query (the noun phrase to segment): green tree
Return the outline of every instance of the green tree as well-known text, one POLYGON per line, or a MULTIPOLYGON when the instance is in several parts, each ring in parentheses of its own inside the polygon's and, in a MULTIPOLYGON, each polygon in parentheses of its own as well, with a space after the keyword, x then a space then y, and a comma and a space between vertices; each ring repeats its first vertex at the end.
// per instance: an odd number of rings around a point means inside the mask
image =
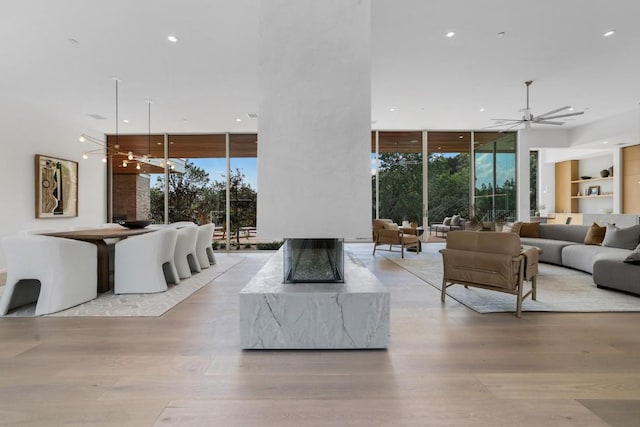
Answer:
MULTIPOLYGON (((230 202, 231 206, 230 213, 230 231, 236 240, 236 247, 240 248, 240 234, 239 232, 241 227, 255 227, 257 221, 256 217, 257 209, 257 193, 249 184, 245 182, 246 176, 242 173, 240 169, 236 169, 231 175, 229 180, 230 202)), ((223 217, 225 211, 226 197, 226 181, 214 181, 213 185, 214 201, 214 210, 222 214, 219 219, 222 221, 226 221, 226 216, 223 217)))
MULTIPOLYGON (((415 221, 420 221, 422 217, 422 153, 381 153, 379 159, 379 212, 381 218, 389 218, 397 222, 404 220, 415 221)), ((372 177, 372 184, 375 188, 375 177, 372 177)))
MULTIPOLYGON (((208 173, 187 160, 184 173, 170 172, 168 184, 169 190, 169 215, 168 222, 185 221, 192 221, 198 223, 208 223, 208 213, 213 209, 213 196, 208 173)), ((152 219, 156 222, 164 222, 164 177, 159 177, 155 185, 151 190, 151 211, 152 219)))
POLYGON ((469 201, 470 162, 468 152, 448 155, 443 155, 439 153, 431 153, 428 158, 429 219, 429 223, 440 222, 447 216, 455 214, 468 218, 470 214, 469 201))

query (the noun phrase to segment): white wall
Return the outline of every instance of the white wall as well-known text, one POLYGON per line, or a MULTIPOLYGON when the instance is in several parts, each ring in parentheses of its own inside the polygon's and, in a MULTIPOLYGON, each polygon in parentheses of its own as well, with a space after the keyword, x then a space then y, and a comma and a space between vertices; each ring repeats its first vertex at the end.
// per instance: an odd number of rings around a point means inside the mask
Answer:
POLYGON ((555 182, 555 169, 553 164, 549 165, 545 156, 547 151, 544 147, 567 147, 569 143, 569 132, 564 129, 553 130, 533 129, 518 131, 517 183, 519 188, 518 195, 517 216, 519 220, 529 221, 530 209, 530 200, 529 196, 530 182, 530 173, 529 154, 531 150, 539 150, 538 192, 540 204, 545 206, 547 212, 553 212, 555 208, 555 198, 554 194, 555 182))
MULTIPOLYGON (((84 132, 100 136, 90 129, 82 128, 64 118, 56 117, 54 112, 39 111, 15 101, 8 103, 4 100, 0 107, 0 128, 3 140, 0 144, 3 166, 0 171, 0 238, 25 229, 54 228, 85 224, 101 224, 106 218, 105 198, 106 190, 105 167, 98 156, 84 161, 81 157, 83 149, 77 137, 84 132), (35 154, 49 155, 79 162, 79 217, 66 219, 35 219, 35 183, 34 158, 35 154)), ((0 271, 6 269, 5 255, 3 250, 0 256, 0 271)))
POLYGON ((306 238, 370 238, 371 215, 370 134, 370 2, 366 0, 286 1, 266 0, 261 2, 260 34, 258 178, 259 182, 257 227, 259 239, 306 238))
MULTIPOLYGON (((597 175, 590 169, 599 168, 596 172, 611 165, 619 172, 621 166, 620 145, 640 144, 640 109, 634 109, 627 112, 592 123, 570 129, 537 129, 523 130, 519 132, 519 150, 521 154, 518 159, 519 175, 519 217, 523 218, 528 210, 528 175, 529 169, 527 156, 530 149, 539 149, 539 188, 540 202, 545 205, 549 212, 555 212, 555 163, 572 159, 584 161, 585 172, 581 163, 581 175, 597 175), (606 145, 602 141, 609 141, 606 145)), ((581 210, 585 209, 590 212, 597 212, 610 206, 615 213, 621 210, 620 174, 615 172, 612 187, 614 194, 613 199, 591 200, 581 201, 581 210)))
POLYGON ((594 143, 600 144, 604 141, 608 141, 610 147, 620 144, 632 145, 640 143, 640 109, 636 108, 624 113, 610 117, 609 118, 575 128, 570 131, 571 147, 577 147, 581 145, 594 143))

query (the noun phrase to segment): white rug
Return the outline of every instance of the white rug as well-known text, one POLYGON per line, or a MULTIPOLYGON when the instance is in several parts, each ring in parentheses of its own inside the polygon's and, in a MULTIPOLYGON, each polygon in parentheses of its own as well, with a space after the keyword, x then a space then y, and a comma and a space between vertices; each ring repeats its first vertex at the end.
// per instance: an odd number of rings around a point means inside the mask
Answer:
MULTIPOLYGON (((640 297, 611 290, 600 289, 596 287, 590 274, 549 264, 539 263, 540 271, 537 284, 537 302, 527 298, 523 303, 523 311, 570 312, 640 312, 640 297)), ((480 313, 501 312, 515 312, 516 296, 474 287, 466 288, 460 284, 447 288, 447 298, 453 298, 468 307, 480 313)), ((423 252, 417 256, 413 253, 405 254, 405 259, 401 259, 399 255, 391 254, 385 255, 387 258, 439 290, 441 290, 442 276, 442 258, 438 251, 445 244, 422 244, 423 252)))
MULTIPOLYGON (((80 317, 87 316, 120 317, 159 317, 172 308, 228 270, 243 260, 243 256, 232 254, 216 254, 216 264, 194 275, 188 279, 184 279, 177 285, 170 285, 166 292, 150 294, 136 294, 114 295, 112 291, 101 294, 95 299, 77 306, 45 316, 46 317, 80 317)), ((6 317, 29 317, 34 316, 35 308, 35 303, 10 311, 6 317)), ((0 296, 4 288, 0 287, 0 296)))

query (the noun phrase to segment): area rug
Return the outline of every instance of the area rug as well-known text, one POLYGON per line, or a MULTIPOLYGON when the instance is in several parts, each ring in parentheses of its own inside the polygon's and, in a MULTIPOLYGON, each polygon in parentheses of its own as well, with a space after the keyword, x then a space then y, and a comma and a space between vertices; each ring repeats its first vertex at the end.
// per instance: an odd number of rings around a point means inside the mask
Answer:
MULTIPOLYGON (((549 264, 540 263, 537 287, 537 302, 527 298, 523 303, 523 311, 564 312, 640 312, 640 297, 609 290, 597 288, 590 274, 549 264)), ((516 296, 474 287, 466 288, 460 284, 447 288, 447 298, 452 298, 479 313, 506 312, 515 312, 516 296)), ((417 256, 405 254, 405 260, 393 254, 384 255, 390 260, 435 288, 441 291, 442 273, 442 258, 438 251, 445 245, 431 243, 423 246, 423 252, 417 256)))
MULTIPOLYGON (((77 306, 42 317, 82 317, 86 316, 109 317, 159 317, 172 308, 228 270, 242 261, 244 257, 233 254, 216 254, 216 264, 194 275, 190 278, 181 280, 178 285, 169 285, 168 291, 151 294, 134 294, 116 295, 111 291, 101 294, 95 299, 77 306)), ((34 317, 35 303, 18 308, 9 312, 5 317, 34 317)), ((3 286, 0 290, 0 296, 4 288, 3 286)))

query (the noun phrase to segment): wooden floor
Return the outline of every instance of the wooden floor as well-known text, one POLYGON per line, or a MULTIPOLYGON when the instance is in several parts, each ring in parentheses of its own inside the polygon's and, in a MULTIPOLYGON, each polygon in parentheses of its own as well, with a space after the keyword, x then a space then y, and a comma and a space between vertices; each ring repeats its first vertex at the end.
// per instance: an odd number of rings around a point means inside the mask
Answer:
POLYGON ((640 313, 562 314, 525 312, 520 320, 511 314, 477 314, 449 298, 443 307, 437 290, 381 256, 371 257, 371 244, 349 245, 391 291, 392 316, 390 346, 387 351, 242 351, 239 347, 238 316, 238 292, 271 255, 264 252, 245 254, 245 260, 160 318, 0 318, 0 425, 20 426, 249 426, 640 426, 640 313))

